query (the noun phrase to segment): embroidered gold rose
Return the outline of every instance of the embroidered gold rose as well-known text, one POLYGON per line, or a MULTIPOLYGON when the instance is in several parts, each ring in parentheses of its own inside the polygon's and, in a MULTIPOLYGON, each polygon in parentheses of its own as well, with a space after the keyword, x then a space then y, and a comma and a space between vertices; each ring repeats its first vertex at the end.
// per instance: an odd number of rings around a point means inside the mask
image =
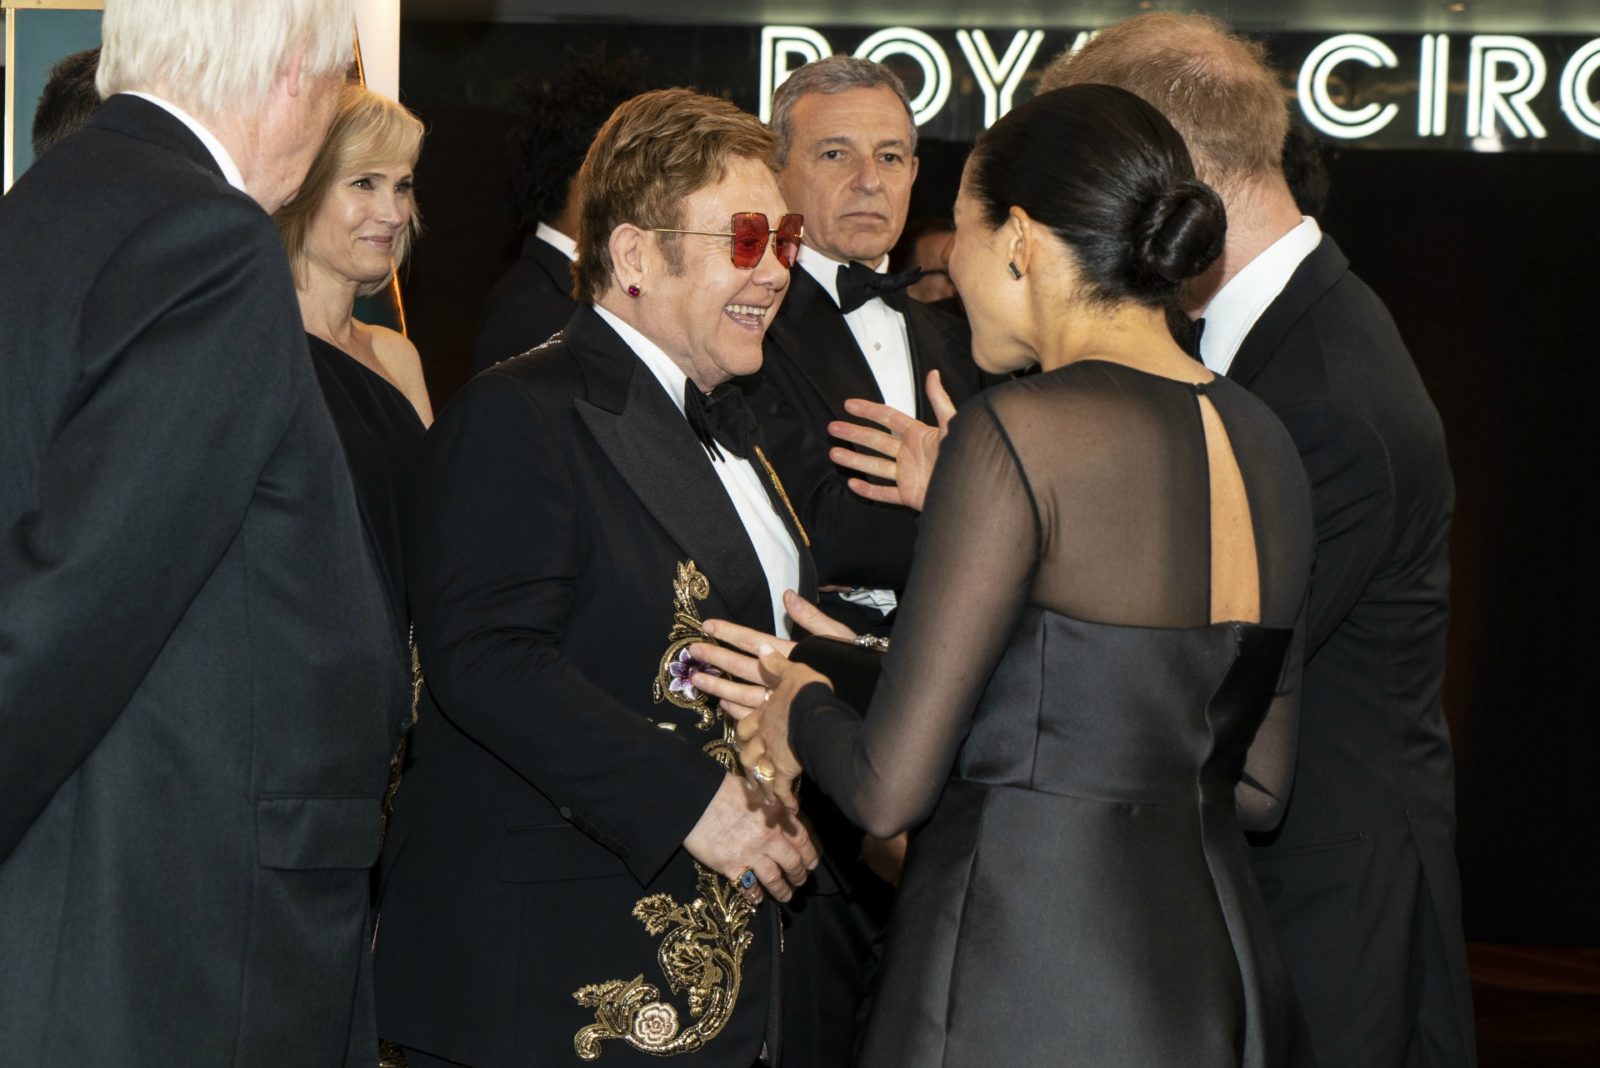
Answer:
POLYGON ((574 1037, 574 1050, 583 1061, 598 1059, 603 1040, 621 1040, 645 1053, 666 1056, 699 1050, 723 1029, 732 1013, 740 990, 743 958, 754 938, 747 925, 756 908, 726 880, 696 863, 698 897, 688 905, 679 905, 668 893, 656 894, 638 901, 632 912, 651 935, 665 935, 657 951, 657 962, 672 994, 685 994, 691 1022, 683 1027, 677 1007, 660 999, 659 989, 639 975, 630 980, 614 980, 582 987, 572 995, 579 1005, 595 1009, 595 1022, 579 1030, 574 1037))

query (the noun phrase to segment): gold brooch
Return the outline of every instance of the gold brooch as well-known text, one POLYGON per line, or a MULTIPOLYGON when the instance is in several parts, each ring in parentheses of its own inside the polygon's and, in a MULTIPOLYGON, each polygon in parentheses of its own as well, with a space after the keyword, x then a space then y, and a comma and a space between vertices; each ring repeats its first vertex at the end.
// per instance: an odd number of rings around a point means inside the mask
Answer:
POLYGON ((583 987, 572 995, 579 1005, 595 1009, 595 1022, 576 1032, 573 1045, 580 1059, 590 1062, 600 1057, 602 1041, 619 1039, 644 1052, 662 1057, 697 1051, 720 1032, 730 1018, 740 990, 743 956, 755 938, 747 926, 755 908, 730 882, 696 863, 699 896, 689 906, 679 905, 668 893, 656 894, 638 901, 632 913, 653 937, 668 932, 658 948, 657 962, 672 994, 686 993, 691 1023, 684 1027, 674 1004, 661 1000, 658 988, 639 975, 630 980, 613 980, 583 987))

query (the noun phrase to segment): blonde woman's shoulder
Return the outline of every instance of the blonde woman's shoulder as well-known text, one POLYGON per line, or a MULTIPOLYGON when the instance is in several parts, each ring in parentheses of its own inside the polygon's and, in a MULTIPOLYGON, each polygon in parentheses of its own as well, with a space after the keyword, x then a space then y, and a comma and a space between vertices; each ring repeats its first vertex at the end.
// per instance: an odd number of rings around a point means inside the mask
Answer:
POLYGON ((379 325, 369 325, 373 351, 388 378, 396 385, 412 404, 425 426, 432 424, 433 415, 419 352, 408 338, 396 331, 379 325))

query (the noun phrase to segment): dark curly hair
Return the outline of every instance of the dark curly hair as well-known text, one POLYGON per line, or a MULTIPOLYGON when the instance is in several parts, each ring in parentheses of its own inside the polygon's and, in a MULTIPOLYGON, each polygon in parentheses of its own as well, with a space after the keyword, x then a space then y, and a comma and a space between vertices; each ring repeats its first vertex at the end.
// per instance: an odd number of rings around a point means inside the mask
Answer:
POLYGON ((513 189, 515 207, 522 225, 529 228, 556 218, 564 209, 570 181, 578 172, 596 133, 619 104, 649 89, 644 59, 636 54, 612 60, 602 51, 583 55, 569 50, 567 65, 552 79, 529 76, 520 84, 526 111, 509 138, 515 161, 513 189))

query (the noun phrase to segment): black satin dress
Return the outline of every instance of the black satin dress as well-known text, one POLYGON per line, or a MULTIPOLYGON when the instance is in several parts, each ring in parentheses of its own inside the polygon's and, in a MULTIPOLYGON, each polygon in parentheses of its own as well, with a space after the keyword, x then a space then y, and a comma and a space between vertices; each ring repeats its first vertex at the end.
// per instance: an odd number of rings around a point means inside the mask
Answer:
POLYGON ((861 1062, 864 1066, 1286 1067, 1311 1063, 1302 1020, 1250 871, 1242 827, 1271 824, 1292 776, 1300 652, 1292 632, 1304 606, 1313 549, 1307 481, 1289 436, 1264 406, 1224 378, 1196 387, 1105 362, 1086 361, 998 387, 964 405, 945 441, 920 528, 913 571, 873 703, 864 719, 817 683, 795 699, 790 740, 808 775, 849 815, 880 836, 928 820, 913 836, 861 1062), (1211 623, 1211 477, 1201 407, 1216 409, 1250 503, 1261 595, 1260 623, 1211 623))
POLYGON ((405 594, 403 543, 404 502, 426 428, 408 398, 389 381, 317 335, 306 334, 321 389, 344 449, 371 550, 379 567, 402 641, 406 641, 409 617, 405 594))

